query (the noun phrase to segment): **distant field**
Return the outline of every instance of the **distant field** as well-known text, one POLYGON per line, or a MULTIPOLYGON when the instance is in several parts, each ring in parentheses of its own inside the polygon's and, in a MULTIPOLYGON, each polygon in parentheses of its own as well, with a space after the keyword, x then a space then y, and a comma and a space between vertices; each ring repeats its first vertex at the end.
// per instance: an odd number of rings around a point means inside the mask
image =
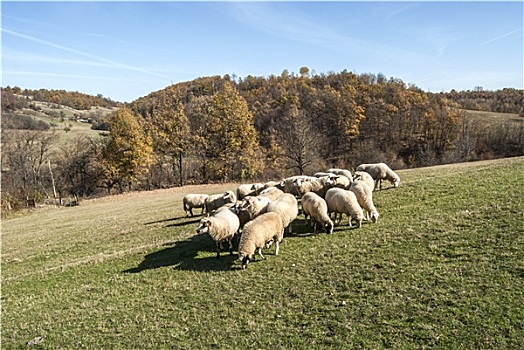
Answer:
POLYGON ((81 136, 98 137, 103 131, 91 129, 92 124, 85 121, 94 115, 103 116, 107 116, 117 109, 113 109, 101 107, 93 107, 88 110, 78 110, 70 107, 43 102, 36 101, 32 103, 40 109, 37 111, 30 109, 23 109, 20 113, 31 116, 37 120, 42 120, 51 126, 49 132, 57 135, 60 143, 66 143, 81 136))
POLYGON ((480 111, 470 110, 463 110, 466 116, 471 118, 471 119, 484 125, 487 127, 494 125, 506 123, 523 123, 524 119, 517 114, 509 113, 501 113, 480 111))
POLYGON ((380 349, 524 349, 524 177, 524 157, 398 171, 402 180, 399 188, 374 192, 374 200, 381 216, 377 224, 365 222, 360 229, 338 226, 332 235, 321 234, 313 235, 301 216, 294 224, 295 234, 287 236, 277 257, 270 248, 266 260, 252 263, 243 271, 235 257, 225 254, 217 261, 211 237, 194 233, 201 217, 187 218, 182 210, 181 199, 188 192, 218 193, 235 188, 236 184, 193 186, 129 194, 84 201, 78 207, 40 208, 29 215, 2 221, 2 349, 22 349, 31 341, 42 349, 380 349))

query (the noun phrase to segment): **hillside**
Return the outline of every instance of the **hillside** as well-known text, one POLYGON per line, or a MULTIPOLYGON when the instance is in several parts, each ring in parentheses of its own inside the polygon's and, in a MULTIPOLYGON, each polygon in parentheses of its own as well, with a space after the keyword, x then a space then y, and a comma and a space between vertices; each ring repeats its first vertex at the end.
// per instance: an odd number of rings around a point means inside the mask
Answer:
POLYGON ((272 247, 266 254, 267 259, 250 264, 248 270, 241 270, 238 261, 226 254, 217 261, 211 237, 195 235, 200 217, 186 218, 180 200, 188 192, 218 193, 235 188, 236 184, 193 186, 126 194, 84 201, 78 207, 38 209, 28 216, 4 220, 2 234, 2 348, 23 348, 32 340, 44 348, 124 348, 237 349, 247 347, 280 349, 373 348, 415 349, 432 347, 446 349, 515 349, 524 347, 524 315, 521 311, 524 300, 524 232, 522 226, 524 157, 518 157, 397 171, 402 180, 399 188, 375 192, 373 198, 381 217, 376 224, 364 223, 362 229, 351 229, 346 224, 336 227, 332 235, 312 234, 301 215, 295 223, 295 234, 287 236, 277 257, 272 247))

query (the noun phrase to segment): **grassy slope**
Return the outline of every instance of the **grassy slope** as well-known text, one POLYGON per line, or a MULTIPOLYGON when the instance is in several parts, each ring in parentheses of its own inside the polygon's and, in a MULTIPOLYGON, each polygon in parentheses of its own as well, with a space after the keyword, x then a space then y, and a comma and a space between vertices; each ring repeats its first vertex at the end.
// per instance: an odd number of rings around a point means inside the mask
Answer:
MULTIPOLYGON (((400 188, 375 192, 374 199, 381 216, 377 224, 365 223, 360 230, 339 225, 333 235, 310 235, 300 216, 295 225, 296 234, 287 237, 279 255, 266 254, 267 260, 250 264, 248 270, 242 271, 237 261, 226 254, 219 260, 215 260, 214 245, 209 237, 193 235, 200 218, 185 218, 181 205, 182 196, 197 189, 191 187, 131 194, 82 202, 78 207, 40 209, 29 216, 3 221, 2 237, 2 349, 25 348, 25 343, 39 336, 45 337, 40 348, 187 349, 237 349, 244 347, 267 349, 384 348, 403 349, 433 347, 445 349, 524 348, 524 237, 523 233, 524 157, 509 159, 399 171, 402 181, 400 188)), ((207 193, 218 193, 235 185, 211 185, 197 190, 207 193)))
POLYGON ((66 143, 76 139, 81 136, 96 137, 100 135, 101 131, 91 129, 92 124, 74 121, 76 117, 85 118, 89 118, 91 114, 97 113, 104 116, 107 116, 113 112, 116 108, 111 109, 103 107, 92 107, 88 110, 78 110, 70 107, 43 102, 35 101, 34 104, 41 109, 38 111, 27 109, 18 112, 22 114, 30 115, 37 120, 41 120, 51 125, 54 124, 57 126, 50 128, 49 132, 57 136, 60 143, 66 143), (58 116, 63 112, 64 120, 63 120, 58 116), (64 130, 66 127, 70 129, 68 132, 64 130), (50 106, 58 106, 58 108, 54 108, 50 106), (57 116, 52 117, 53 114, 57 116))

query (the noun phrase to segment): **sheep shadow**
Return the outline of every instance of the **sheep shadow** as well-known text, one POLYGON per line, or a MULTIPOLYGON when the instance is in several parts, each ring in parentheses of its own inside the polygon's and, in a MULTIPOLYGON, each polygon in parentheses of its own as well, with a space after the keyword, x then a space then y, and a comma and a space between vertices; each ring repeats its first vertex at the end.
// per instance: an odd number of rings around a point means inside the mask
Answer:
MULTIPOLYGON (((314 230, 310 223, 309 219, 307 220, 303 218, 297 218, 292 222, 293 228, 293 232, 291 233, 286 232, 284 237, 288 237, 292 238, 312 236, 315 235, 314 230)), ((355 225, 350 228, 347 222, 347 217, 342 222, 334 226, 333 233, 341 232, 345 232, 348 230, 358 229, 355 225)), ((316 235, 325 234, 327 233, 321 228, 317 230, 316 235)))
POLYGON ((196 215, 192 217, 190 216, 183 216, 164 219, 153 221, 147 222, 143 224, 146 226, 173 222, 175 223, 168 224, 164 227, 178 227, 187 225, 197 223, 201 220, 201 217, 196 215), (180 222, 175 222, 180 220, 184 220, 180 222))
POLYGON ((136 267, 127 269, 122 272, 127 273, 139 273, 148 270, 166 267, 172 267, 176 270, 186 270, 206 272, 211 271, 219 271, 230 270, 233 266, 233 264, 237 258, 236 254, 230 255, 228 251, 221 252, 220 258, 216 259, 216 243, 206 234, 201 235, 195 235, 185 240, 164 244, 165 248, 161 250, 145 255, 143 261, 136 267), (209 252, 212 256, 204 257, 198 257, 202 251, 209 252))

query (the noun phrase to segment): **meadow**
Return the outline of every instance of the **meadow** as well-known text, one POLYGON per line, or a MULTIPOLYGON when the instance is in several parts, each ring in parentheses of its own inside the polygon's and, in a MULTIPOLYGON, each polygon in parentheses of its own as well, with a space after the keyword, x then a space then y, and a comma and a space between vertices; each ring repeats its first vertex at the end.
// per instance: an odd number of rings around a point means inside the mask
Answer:
POLYGON ((29 345, 42 349, 237 349, 248 347, 259 349, 524 349, 524 176, 524 157, 404 170, 398 172, 402 180, 399 188, 374 192, 374 201, 381 216, 376 224, 365 222, 360 229, 347 227, 347 220, 330 235, 319 233, 314 235, 301 214, 293 224, 294 233, 286 236, 278 256, 274 256, 274 247, 245 270, 241 270, 239 261, 225 253, 216 260, 214 243, 208 235, 195 235, 200 217, 186 217, 182 207, 182 197, 189 192, 218 193, 235 188, 237 184, 190 186, 147 192, 139 192, 83 201, 76 207, 42 207, 26 215, 2 221, 2 316, 1 349, 25 349, 29 345))

